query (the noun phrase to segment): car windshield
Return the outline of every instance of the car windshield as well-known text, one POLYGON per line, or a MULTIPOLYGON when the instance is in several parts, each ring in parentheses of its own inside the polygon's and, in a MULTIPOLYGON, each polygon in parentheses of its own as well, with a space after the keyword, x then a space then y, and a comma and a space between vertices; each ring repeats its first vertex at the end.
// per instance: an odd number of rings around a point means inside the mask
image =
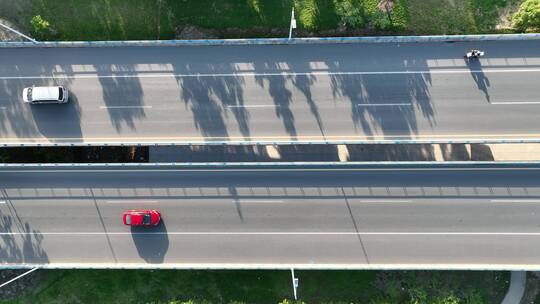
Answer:
POLYGON ((142 221, 143 225, 149 225, 151 221, 151 216, 149 214, 145 214, 143 217, 142 221))
POLYGON ((30 100, 28 101, 32 100, 32 88, 28 88, 27 93, 27 100, 30 100))
POLYGON ((131 216, 130 215, 126 215, 126 224, 129 224, 127 225, 131 224, 131 216))
POLYGON ((59 87, 59 96, 58 94, 59 98, 57 99, 62 100, 63 98, 63 91, 62 87, 59 87))

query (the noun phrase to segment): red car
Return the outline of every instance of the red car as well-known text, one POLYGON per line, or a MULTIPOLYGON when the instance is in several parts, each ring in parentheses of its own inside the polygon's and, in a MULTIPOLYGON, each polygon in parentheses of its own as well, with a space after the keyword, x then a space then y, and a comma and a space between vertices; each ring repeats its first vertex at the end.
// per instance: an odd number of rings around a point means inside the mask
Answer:
POLYGON ((159 224, 161 217, 160 212, 156 210, 126 210, 123 215, 123 224, 131 226, 156 226, 159 224))

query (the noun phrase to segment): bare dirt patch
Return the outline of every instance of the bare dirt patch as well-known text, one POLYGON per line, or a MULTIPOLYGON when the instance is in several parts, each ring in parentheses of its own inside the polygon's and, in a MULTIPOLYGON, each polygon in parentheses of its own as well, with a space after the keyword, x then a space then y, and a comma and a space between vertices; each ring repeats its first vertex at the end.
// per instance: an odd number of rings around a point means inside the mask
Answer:
POLYGON ((499 10, 499 13, 500 19, 496 26, 496 29, 500 30, 504 30, 513 29, 512 27, 511 20, 511 16, 517 12, 522 1, 519 1, 514 3, 509 2, 506 6, 499 10))
MULTIPOLYGON (((39 269, 1 288, 0 289, 0 299, 5 300, 18 298, 27 293, 35 289, 42 280, 43 276, 43 272, 41 274, 39 269)), ((0 271, 0 283, 4 283, 27 271, 27 268, 22 270, 4 270, 0 271)))
MULTIPOLYGON (((26 39, 16 33, 4 28, 5 27, 0 27, 0 41, 25 41, 26 39)), ((0 18, 0 23, 1 23, 7 26, 20 32, 22 32, 23 31, 14 24, 13 23, 6 20, 0 18)))

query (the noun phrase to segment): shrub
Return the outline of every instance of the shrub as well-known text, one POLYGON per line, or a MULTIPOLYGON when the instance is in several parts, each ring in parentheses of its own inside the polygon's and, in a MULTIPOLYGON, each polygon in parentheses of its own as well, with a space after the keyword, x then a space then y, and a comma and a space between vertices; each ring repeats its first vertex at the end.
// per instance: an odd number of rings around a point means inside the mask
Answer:
POLYGON ((380 11, 376 11, 372 16, 371 18, 371 22, 373 26, 377 29, 386 30, 388 30, 392 28, 392 23, 388 16, 388 14, 384 12, 380 11))
POLYGON ((540 30, 540 0, 527 0, 522 3, 518 11, 512 18, 512 22, 513 26, 522 31, 535 30, 540 30))
POLYGON ((392 12, 392 16, 393 28, 396 30, 403 30, 407 27, 408 23, 408 11, 407 6, 408 8, 407 2, 404 0, 396 0, 394 8, 392 12))
POLYGON ((51 35, 52 31, 52 29, 50 23, 42 18, 40 15, 33 16, 30 22, 32 26, 32 29, 33 35, 39 39, 43 39, 46 38, 51 35))
POLYGON ((318 24, 319 12, 317 2, 313 0, 296 0, 295 3, 295 10, 297 15, 296 17, 302 27, 308 30, 317 30, 318 24))
POLYGON ((348 0, 334 0, 334 4, 336 13, 340 19, 341 24, 347 27, 356 28, 364 26, 365 21, 361 5, 353 3, 348 0))
POLYGON ((509 2, 515 0, 470 0, 470 12, 471 16, 474 20, 475 26, 469 30, 473 32, 485 33, 490 32, 496 29, 496 25, 500 22, 500 14, 499 10, 508 4, 509 2))
POLYGON ((293 300, 285 299, 278 303, 279 304, 305 304, 305 302, 298 300, 293 300))
POLYGON ((405 29, 407 27, 408 17, 407 4, 405 0, 392 0, 393 6, 390 12, 384 12, 379 9, 379 0, 364 0, 364 6, 367 18, 370 22, 376 29, 385 30, 397 30, 397 31, 405 29))

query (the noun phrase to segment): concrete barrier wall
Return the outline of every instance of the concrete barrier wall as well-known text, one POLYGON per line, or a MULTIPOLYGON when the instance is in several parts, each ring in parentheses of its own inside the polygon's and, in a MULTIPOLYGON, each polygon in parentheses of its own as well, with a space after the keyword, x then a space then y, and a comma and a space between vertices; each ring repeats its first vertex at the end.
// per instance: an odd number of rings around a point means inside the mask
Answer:
POLYGON ((11 163, 0 163, 0 170, 25 170, 29 169, 50 170, 77 170, 90 168, 107 170, 124 169, 128 170, 163 169, 179 170, 186 169, 229 169, 233 168, 244 169, 270 169, 307 168, 311 169, 328 168, 354 168, 361 169, 368 168, 372 169, 391 168, 407 169, 408 168, 427 168, 431 167, 439 169, 446 168, 470 168, 479 169, 486 168, 490 169, 505 168, 540 168, 540 161, 449 161, 445 162, 431 161, 359 161, 341 162, 325 161, 323 162, 194 162, 190 163, 186 162, 160 163, 11 163))
POLYGON ((16 48, 25 47, 124 47, 147 46, 191 46, 214 45, 269 45, 292 44, 310 44, 333 43, 390 43, 455 42, 480 41, 501 41, 524 40, 540 40, 540 33, 533 33, 531 34, 497 34, 475 35, 445 35, 423 36, 384 36, 362 37, 342 37, 308 38, 292 38, 294 39, 280 38, 242 39, 212 39, 190 40, 167 40, 113 41, 59 41, 29 42, 0 42, 0 47, 12 47, 16 48))
POLYGON ((290 271, 291 268, 298 270, 466 270, 489 271, 540 271, 540 264, 428 264, 372 264, 321 264, 317 263, 311 264, 267 264, 247 263, 243 264, 223 263, 162 263, 160 264, 152 263, 54 263, 32 264, 28 263, 12 264, 5 263, 0 265, 0 270, 5 269, 30 269, 34 268, 45 269, 196 269, 200 270, 223 269, 268 270, 285 270, 290 271))
POLYGON ((525 139, 515 138, 471 138, 449 139, 428 139, 424 140, 420 139, 378 140, 300 140, 254 140, 206 141, 202 140, 186 141, 145 141, 141 142, 135 141, 104 142, 100 141, 62 142, 6 142, 2 143, 0 138, 0 147, 61 147, 70 146, 74 147, 107 146, 181 146, 208 145, 300 145, 310 145, 331 144, 335 145, 372 144, 510 144, 533 143, 540 143, 540 137, 538 138, 529 138, 525 139))

